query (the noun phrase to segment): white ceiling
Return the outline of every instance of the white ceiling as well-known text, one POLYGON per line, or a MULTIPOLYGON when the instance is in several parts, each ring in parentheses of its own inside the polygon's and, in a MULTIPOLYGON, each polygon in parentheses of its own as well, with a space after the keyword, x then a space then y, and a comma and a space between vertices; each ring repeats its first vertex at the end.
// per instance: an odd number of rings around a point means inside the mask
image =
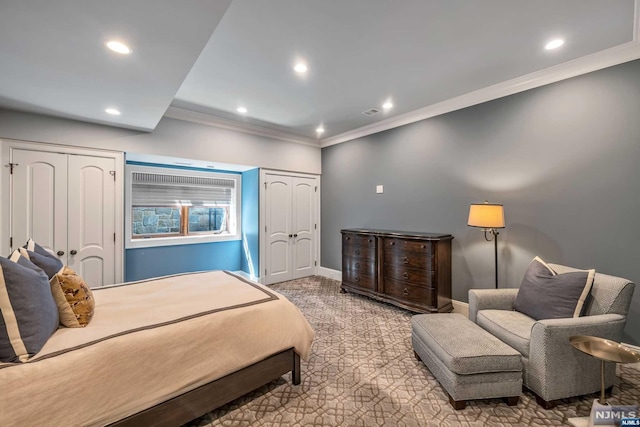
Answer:
POLYGON ((169 0, 106 1, 22 0, 0 2, 0 107, 23 110, 151 131, 164 114, 267 134, 284 139, 324 145, 381 130, 535 86, 640 57, 637 0, 445 0, 354 0, 332 1, 294 0, 192 0, 186 3, 169 0), (120 58, 103 48, 104 41, 113 36, 130 42, 134 53, 120 58), (381 109, 384 100, 392 100, 394 108, 367 118, 362 112, 371 108, 381 109), (565 38, 565 46, 553 51, 544 50, 544 43, 555 37, 565 38), (310 69, 303 77, 292 70, 297 59, 306 62, 310 69), (124 113, 116 118, 104 114, 104 108, 114 105, 124 113), (320 139, 314 130, 322 124, 326 130, 320 139), (240 104, 249 110, 244 116, 235 111, 240 104))
POLYGON ((186 2, 171 0, 0 0, 0 107, 64 117, 143 130, 153 130, 162 117, 180 86, 223 16, 232 0, 190 0, 186 2), (126 41, 134 51, 131 55, 121 56, 106 49, 104 43, 112 38, 126 41), (104 110, 111 107, 119 109, 122 114, 116 117, 107 115, 104 110))

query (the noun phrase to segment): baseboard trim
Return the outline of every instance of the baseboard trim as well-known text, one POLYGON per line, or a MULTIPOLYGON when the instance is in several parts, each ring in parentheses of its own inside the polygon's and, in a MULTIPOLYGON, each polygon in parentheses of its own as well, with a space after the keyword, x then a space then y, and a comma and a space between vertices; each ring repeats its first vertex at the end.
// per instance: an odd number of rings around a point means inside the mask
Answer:
POLYGON ((246 279, 249 280, 257 282, 259 282, 260 279, 256 277, 253 277, 248 273, 242 270, 237 270, 239 271, 233 271, 233 273, 246 279))
POLYGON ((341 281, 342 279, 342 273, 340 270, 336 270, 320 266, 317 270, 317 275, 335 280, 341 281))
POLYGON ((469 304, 461 301, 453 300, 452 299, 453 311, 454 313, 458 313, 468 318, 469 316, 469 304))

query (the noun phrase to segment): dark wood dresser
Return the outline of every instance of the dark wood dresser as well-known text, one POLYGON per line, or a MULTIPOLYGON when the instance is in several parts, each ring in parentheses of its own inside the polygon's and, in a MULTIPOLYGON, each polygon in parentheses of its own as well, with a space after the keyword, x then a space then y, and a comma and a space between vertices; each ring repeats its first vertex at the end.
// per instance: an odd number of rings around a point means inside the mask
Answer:
POLYGON ((420 313, 447 312, 452 311, 451 296, 451 242, 453 236, 446 234, 425 233, 367 229, 343 229, 342 234, 342 291, 361 294, 420 313))

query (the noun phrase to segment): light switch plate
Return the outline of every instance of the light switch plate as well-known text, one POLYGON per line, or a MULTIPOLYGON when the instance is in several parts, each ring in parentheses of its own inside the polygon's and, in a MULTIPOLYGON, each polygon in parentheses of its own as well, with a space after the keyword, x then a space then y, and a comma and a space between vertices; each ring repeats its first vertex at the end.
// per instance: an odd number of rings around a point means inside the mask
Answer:
POLYGON ((376 193, 378 194, 382 194, 383 192, 383 185, 377 185, 376 188, 376 193))

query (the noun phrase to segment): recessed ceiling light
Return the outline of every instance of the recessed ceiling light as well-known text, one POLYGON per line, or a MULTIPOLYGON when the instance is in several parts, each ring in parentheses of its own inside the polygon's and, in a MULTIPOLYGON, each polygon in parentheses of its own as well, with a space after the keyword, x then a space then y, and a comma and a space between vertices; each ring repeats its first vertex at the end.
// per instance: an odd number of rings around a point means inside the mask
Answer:
POLYGON ((247 113, 248 110, 244 107, 241 106, 237 108, 237 112, 242 113, 242 114, 247 113))
POLYGON ((548 50, 552 50, 557 48, 563 45, 564 44, 564 40, 562 39, 555 39, 550 41, 545 45, 545 49, 548 50))
POLYGON ((382 105, 383 110, 384 109, 387 110, 392 108, 393 107, 393 103, 389 101, 388 101, 386 102, 382 105))
POLYGON ((298 63, 294 66, 294 70, 298 73, 305 73, 307 70, 308 69, 306 64, 302 63, 298 63))
POLYGON ((316 130, 317 133, 320 134, 324 133, 325 129, 321 126, 319 126, 316 130))
POLYGON ((106 46, 113 51, 122 54, 130 54, 131 50, 128 46, 123 43, 118 41, 113 40, 108 42, 107 41, 106 46))
POLYGON ((114 108, 108 108, 104 110, 106 111, 105 112, 111 115, 120 115, 121 113, 120 111, 114 108))

